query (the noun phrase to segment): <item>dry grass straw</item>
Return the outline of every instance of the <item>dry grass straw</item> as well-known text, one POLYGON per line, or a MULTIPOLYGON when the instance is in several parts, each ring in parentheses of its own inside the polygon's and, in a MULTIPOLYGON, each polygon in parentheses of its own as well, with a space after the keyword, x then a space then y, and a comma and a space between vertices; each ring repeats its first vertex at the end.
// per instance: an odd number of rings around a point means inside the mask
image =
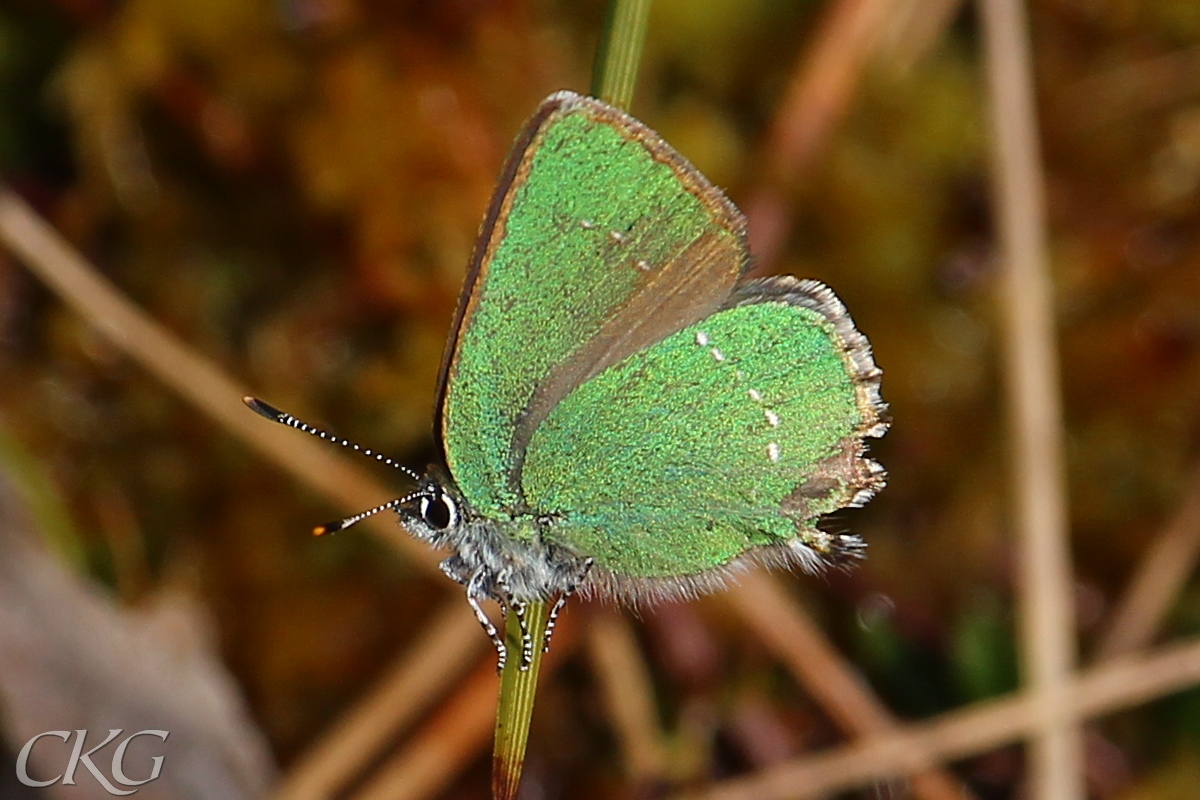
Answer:
POLYGON ((627 775, 635 783, 652 784, 667 777, 668 756, 649 669, 629 619, 615 611, 597 609, 590 618, 587 633, 588 653, 593 673, 599 685, 607 715, 612 724, 627 775))
POLYGON ((387 675, 340 717, 331 730, 318 740, 293 766, 273 795, 274 800, 323 800, 337 795, 424 712, 454 684, 458 683, 471 664, 477 662, 488 641, 480 634, 478 623, 460 597, 447 600, 430 616, 425 631, 395 662, 387 675))
POLYGON ((1082 736, 1067 707, 1067 691, 1075 664, 1074 594, 1069 543, 1061 400, 1052 282, 1048 270, 1044 190, 1026 17, 1020 0, 980 0, 993 148, 993 179, 1002 283, 1000 297, 1015 527, 1018 540, 1018 626, 1025 684, 1035 701, 1039 718, 1029 745, 1029 792, 1033 800, 1082 800, 1085 796, 1082 736))
MULTIPOLYGON (((980 702, 924 722, 906 725, 890 733, 865 739, 819 754, 798 759, 736 779, 720 782, 707 790, 679 797, 675 800, 799 800, 835 793, 895 776, 921 771, 932 765, 976 755, 1036 734, 1043 722, 1039 698, 1030 692, 1020 692, 999 699, 980 702)), ((1075 723, 1128 708, 1200 683, 1200 637, 1166 646, 1145 655, 1121 658, 1073 677, 1063 693, 1065 715, 1075 723)))
MULTIPOLYGON (((802 612, 762 576, 754 576, 734 601, 748 623, 848 731, 870 735, 867 739, 716 786, 702 796, 714 798, 774 798, 814 796, 901 774, 926 772, 945 761, 981 752, 1031 735, 1041 742, 1043 767, 1032 783, 1038 797, 1073 797, 1082 775, 1074 751, 1077 721, 1149 700, 1200 681, 1200 642, 1179 643, 1137 658, 1128 654, 1149 642, 1194 563, 1200 546, 1200 471, 1184 506, 1144 560, 1096 654, 1111 662, 1076 677, 1071 674, 1070 584, 1063 539, 1063 502, 1054 450, 1059 439, 1054 357, 1040 207, 1037 168, 1022 23, 1013 21, 1014 0, 981 0, 993 41, 988 48, 998 65, 992 93, 997 121, 1026 128, 998 134, 1015 138, 998 157, 1002 221, 1009 264, 1033 265, 1033 274, 1010 278, 1009 325, 1015 335, 1029 335, 1028 354, 1011 356, 1010 374, 1020 381, 1039 374, 1040 385, 1013 391, 1017 436, 1027 441, 1021 457, 1050 479, 1024 489, 1026 525, 1043 532, 1029 535, 1026 605, 1044 621, 1022 634, 1039 665, 1030 690, 949 713, 929 721, 899 727, 802 612), (1035 294, 1042 293, 1037 322, 1016 316, 1035 294), (1058 766, 1044 763, 1053 752, 1068 753, 1058 766), (795 646, 799 634, 810 646, 795 646)), ((239 403, 244 389, 139 310, 10 191, 0 194, 0 239, 93 326, 172 389, 272 461, 346 509, 364 508, 389 494, 358 468, 312 441, 258 421, 239 403)), ((293 800, 333 796, 444 691, 483 642, 464 609, 444 607, 425 637, 397 662, 394 672, 300 762, 277 796, 293 800), (453 655, 454 669, 446 669, 446 653, 453 655)), ((831 8, 830 17, 788 93, 769 150, 797 176, 847 107, 874 37, 881 0, 842 0, 831 8), (811 129, 790 130, 786 121, 807 119, 811 129)), ((395 796, 396 785, 407 786, 405 797, 421 798, 436 792, 487 745, 496 681, 490 656, 356 797, 395 796)), ((436 557, 407 537, 391 520, 379 519, 371 526, 407 558, 432 570, 436 557)), ((614 723, 631 742, 655 737, 645 707, 626 718, 614 708, 614 723)), ((569 634, 558 640, 548 671, 572 649, 569 634)), ((786 238, 786 226, 774 229, 776 249, 786 238)), ((659 770, 657 759, 634 772, 659 770)), ((920 781, 914 785, 924 798, 932 795, 920 781)))

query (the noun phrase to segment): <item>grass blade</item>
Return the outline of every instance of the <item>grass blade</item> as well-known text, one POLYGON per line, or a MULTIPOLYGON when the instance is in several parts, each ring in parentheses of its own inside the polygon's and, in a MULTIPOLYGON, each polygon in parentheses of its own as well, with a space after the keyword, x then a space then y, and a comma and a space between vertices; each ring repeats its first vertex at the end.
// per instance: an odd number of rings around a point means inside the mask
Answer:
POLYGON ((509 655, 502 674, 496 722, 493 759, 492 788, 494 800, 515 800, 522 775, 539 671, 541 663, 548 609, 545 602, 529 603, 526 612, 526 620, 534 640, 533 659, 529 669, 521 670, 522 641, 520 627, 515 613, 509 612, 505 632, 505 640, 509 655))

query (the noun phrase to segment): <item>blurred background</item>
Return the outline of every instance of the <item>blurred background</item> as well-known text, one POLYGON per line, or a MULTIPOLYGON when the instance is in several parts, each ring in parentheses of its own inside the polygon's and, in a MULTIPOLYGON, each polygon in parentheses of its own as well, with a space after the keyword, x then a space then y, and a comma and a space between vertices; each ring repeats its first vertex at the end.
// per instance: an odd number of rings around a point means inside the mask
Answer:
MULTIPOLYGON (((605 5, 599 0, 6 0, 0 4, 0 176, 141 308, 258 395, 302 417, 419 467, 432 458, 431 423, 437 368, 469 252, 502 159, 519 125, 545 95, 562 87, 586 92, 605 5)), ((840 0, 657 0, 633 110, 749 211, 762 270, 818 278, 834 287, 873 343, 895 425, 872 451, 890 470, 890 486, 865 509, 836 518, 869 540, 869 559, 854 572, 782 582, 897 717, 917 720, 1015 690, 1014 545, 1000 356, 986 95, 975 8, 952 0, 887 0, 859 35, 836 23, 864 4, 840 0), (817 102, 788 102, 801 80, 815 81, 817 102)), ((365 531, 314 541, 311 527, 346 513, 235 438, 121 353, 7 252, 0 252, 0 564, 0 705, 10 764, 31 731, 79 727, 63 715, 86 712, 97 730, 170 704, 201 781, 170 777, 176 753, 142 797, 254 797, 292 773, 460 591, 365 531)), ((1193 0, 1041 0, 1030 5, 1062 366, 1078 644, 1088 662, 1140 560, 1194 493, 1200 406, 1200 6, 1193 0)), ((531 735, 528 798, 649 798, 752 772, 845 740, 836 722, 722 598, 712 598, 616 618, 648 689, 654 764, 632 765, 597 647, 563 645, 560 666, 545 678, 531 735)), ((1200 690, 1103 717, 1087 734, 1091 796, 1126 800, 1200 797, 1200 690)), ((1025 771, 1021 747, 1009 744, 947 767, 979 798, 1017 798, 1025 771)), ((485 797, 490 765, 487 737, 456 754, 444 780, 416 797, 485 797)), ((1193 581, 1174 596, 1156 641, 1200 632, 1200 584, 1193 581)), ((454 713, 455 681, 413 720, 418 732, 454 713)), ((914 786, 898 777, 845 796, 910 797, 914 786)), ((379 764, 406 745, 399 732, 366 759, 379 764)), ((0 782, 5 797, 44 796, 0 782)), ((478 664, 493 657, 479 632, 478 664)), ((568 617, 600 613, 579 602, 568 617)))

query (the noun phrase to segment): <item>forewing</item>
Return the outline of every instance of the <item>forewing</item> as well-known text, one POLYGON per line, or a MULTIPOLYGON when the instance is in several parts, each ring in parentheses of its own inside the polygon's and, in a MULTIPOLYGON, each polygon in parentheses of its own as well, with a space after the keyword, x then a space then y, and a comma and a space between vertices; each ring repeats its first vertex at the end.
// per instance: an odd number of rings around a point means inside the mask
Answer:
POLYGON ((525 461, 524 492, 533 509, 556 518, 555 536, 576 554, 594 557, 601 572, 617 579, 692 579, 725 566, 755 549, 776 546, 813 561, 835 556, 838 542, 815 528, 819 516, 866 501, 883 485, 884 470, 864 456, 866 438, 883 435, 887 426, 877 370, 868 345, 831 291, 817 282, 775 277, 739 288, 724 309, 613 366, 577 388, 555 408, 534 435, 525 461))
POLYGON ((565 395, 612 364, 713 312, 727 300, 746 263, 743 218, 724 196, 655 133, 626 114, 595 100, 564 92, 549 97, 526 126, 510 156, 479 239, 444 364, 438 425, 447 464, 464 496, 483 514, 523 510, 520 474, 530 436, 565 395))

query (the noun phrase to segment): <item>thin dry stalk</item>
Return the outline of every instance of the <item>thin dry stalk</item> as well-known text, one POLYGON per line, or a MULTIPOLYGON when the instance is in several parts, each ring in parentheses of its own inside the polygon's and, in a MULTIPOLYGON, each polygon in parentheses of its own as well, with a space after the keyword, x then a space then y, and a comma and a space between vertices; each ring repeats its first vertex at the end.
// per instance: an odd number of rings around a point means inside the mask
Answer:
POLYGON ((1065 693, 1074 667, 1074 613, 1062 448, 1063 436, 1052 292, 1047 266, 1043 186, 1026 19, 1020 0, 981 0, 994 152, 997 215, 1003 266, 1002 310, 1016 524, 1019 538, 1019 625, 1025 676, 1042 718, 1031 744, 1030 785, 1033 800, 1081 800, 1085 796, 1081 734, 1067 714, 1065 693))
POLYGON ((352 795, 353 800, 421 800, 436 795, 446 788, 463 765, 478 755, 485 747, 491 736, 498 683, 494 662, 489 657, 465 680, 460 682, 458 690, 438 711, 435 717, 420 730, 401 752, 378 770, 362 790, 352 795))
POLYGON ((1183 504, 1162 533, 1157 536, 1150 550, 1141 561, 1134 576, 1112 615, 1110 623, 1100 638, 1095 651, 1096 661, 1102 661, 1134 652, 1149 645, 1195 567, 1200 553, 1200 464, 1192 474, 1183 504))
POLYGON ((478 655, 487 640, 482 636, 477 621, 458 597, 447 601, 431 615, 421 639, 397 659, 389 673, 349 711, 342 715, 332 730, 316 743, 294 766, 274 794, 274 800, 328 800, 350 784, 377 755, 455 682, 478 655))
MULTIPOLYGON (((490 652, 478 669, 460 683, 457 692, 440 708, 435 717, 417 732, 404 749, 387 761, 361 790, 351 795, 351 800, 423 800, 435 796, 449 785, 466 764, 485 750, 493 734, 498 686, 494 652, 490 652)), ((551 649, 543 660, 542 679, 556 670, 579 642, 570 613, 560 619, 551 649)))
MULTIPOLYGON (((247 392, 216 366, 187 346, 128 299, 13 192, 0 189, 0 239, 61 298, 115 346, 204 413, 299 480, 347 509, 360 510, 391 494, 345 458, 318 443, 278 426, 268 425, 247 410, 240 400, 247 392)), ((407 536, 392 518, 380 516, 363 522, 412 562, 436 572, 436 555, 407 536)), ((401 726, 410 710, 393 705, 401 713, 392 721, 383 716, 370 721, 373 729, 401 726)), ((340 770, 354 768, 349 762, 339 767, 335 761, 324 764, 327 779, 340 770)), ((413 693, 414 698, 421 695, 420 689, 397 684, 389 689, 396 694, 413 693)), ((361 759, 371 759, 375 750, 359 753, 361 759)), ((464 632, 457 647, 467 646, 464 632)))
MULTIPOLYGON (((348 508, 365 508, 384 492, 333 453, 289 431, 262 424, 239 401, 246 391, 135 306, 13 193, 0 193, 0 238, 97 330, 175 391, 308 484, 342 500, 348 508)), ((288 800, 327 797, 374 757, 383 741, 400 730, 422 705, 415 701, 434 692, 429 676, 452 676, 454 669, 428 672, 424 665, 431 654, 449 659, 479 639, 473 620, 463 627, 452 621, 434 627, 430 640, 404 659, 391 678, 337 726, 337 730, 291 773, 278 795, 288 800)), ((390 520, 383 522, 387 540, 408 553, 415 549, 390 520)), ((468 685, 453 702, 462 705, 479 690, 468 685)), ((486 724, 476 743, 480 747, 486 739, 486 724)), ((424 563, 431 562, 425 550, 419 549, 424 563)), ((400 775, 410 771, 401 761, 400 775)))
POLYGON ((667 755, 649 670, 631 625, 627 618, 609 610, 598 610, 591 616, 587 628, 587 642, 593 670, 602 690, 603 697, 629 776, 636 781, 648 783, 665 777, 667 767, 667 755))
MULTIPOLYGON (((248 411, 241 402, 245 389, 131 302, 15 193, 0 188, 0 239, 45 283, 109 341, 203 413, 269 459, 343 508, 357 511, 375 505, 381 498, 396 496, 326 446, 279 426, 269 424, 248 411)), ((392 518, 381 516, 365 522, 377 534, 400 550, 410 561, 436 573, 436 558, 430 550, 408 537, 392 518)))
MULTIPOLYGON (((365 508, 387 493, 356 468, 315 442, 263 423, 248 412, 239 401, 245 390, 135 306, 14 194, 0 193, 0 238, 83 317, 112 342, 178 393, 309 486, 325 492, 348 508, 365 508)), ((394 698, 409 696, 416 698, 428 691, 401 678, 402 668, 379 692, 384 701, 369 712, 354 712, 319 749, 290 776, 280 795, 291 799, 307 785, 316 789, 339 784, 373 757, 386 731, 398 731, 416 707, 394 698)), ((392 521, 379 519, 373 530, 419 563, 433 568, 433 557, 407 537, 392 521)), ((440 647, 452 656, 468 643, 466 625, 460 638, 440 647)), ((411 657, 416 663, 435 650, 419 647, 411 657)), ((429 674, 414 667, 414 680, 426 680, 429 674)), ((448 636, 459 626, 455 623, 441 629, 448 636)), ((468 635, 478 637, 473 627, 468 635)))
MULTIPOLYGON (((742 577, 739 586, 729 593, 730 600, 750 627, 789 668, 800 683, 808 688, 817 702, 843 731, 852 735, 867 737, 895 730, 899 724, 850 664, 845 661, 799 604, 787 593, 777 580, 761 571, 742 577)), ((969 800, 973 795, 962 782, 943 769, 932 766, 911 777, 912 793, 923 800, 969 800)))
MULTIPOLYGON (((681 797, 676 800, 797 800, 829 794, 929 768, 936 764, 976 755, 1036 733, 1044 721, 1039 697, 1031 692, 1021 692, 1002 699, 977 703, 967 708, 939 716, 931 721, 904 726, 890 733, 846 745, 829 752, 792 761, 745 777, 716 784, 706 791, 681 797)), ((1120 658, 1075 677, 1064 693, 1066 715, 1076 723, 1150 701, 1200 683, 1200 636, 1171 645, 1144 656, 1120 658)))
POLYGON ((765 273, 776 260, 791 228, 791 210, 787 191, 815 161, 831 131, 844 117, 857 88, 861 74, 879 37, 887 10, 897 0, 836 0, 829 8, 812 40, 812 44, 802 53, 767 136, 763 174, 770 179, 746 202, 751 249, 755 256, 755 272, 765 273))
POLYGON ((833 132, 849 112, 862 77, 873 58, 884 53, 900 70, 908 68, 940 35, 962 0, 836 0, 825 14, 809 46, 799 57, 764 142, 763 180, 746 202, 751 249, 755 257, 754 274, 768 274, 788 239, 793 223, 791 188, 802 182, 823 152, 833 132))
POLYGON ((828 139, 828 131, 843 116, 876 43, 889 10, 896 0, 839 0, 831 5, 814 36, 811 49, 803 54, 800 67, 795 71, 768 136, 766 148, 768 169, 773 173, 793 177, 810 164, 821 143, 828 139))
POLYGON ((901 75, 911 69, 915 63, 933 47, 960 10, 964 0, 898 0, 895 8, 890 12, 879 42, 878 55, 881 62, 892 72, 901 75))

